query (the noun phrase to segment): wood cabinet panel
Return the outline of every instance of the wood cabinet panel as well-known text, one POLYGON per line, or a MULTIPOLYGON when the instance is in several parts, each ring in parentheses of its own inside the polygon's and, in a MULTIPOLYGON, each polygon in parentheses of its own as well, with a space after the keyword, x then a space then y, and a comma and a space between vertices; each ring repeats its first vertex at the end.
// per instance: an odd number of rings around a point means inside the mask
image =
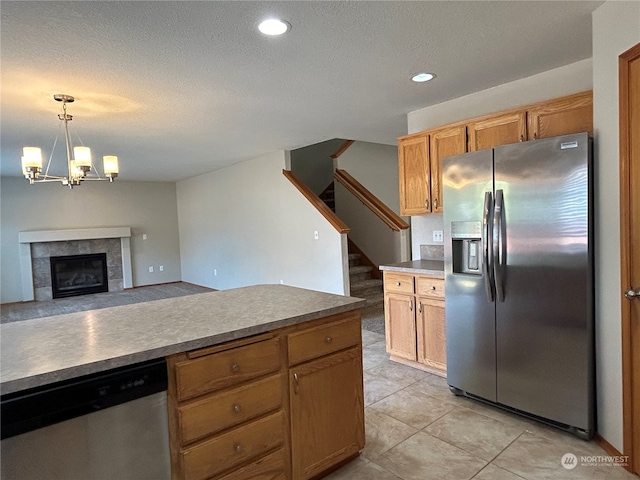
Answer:
POLYGON ((431 368, 446 372, 446 335, 445 312, 445 306, 443 301, 425 298, 419 298, 418 303, 417 330, 418 346, 417 361, 431 368))
POLYGON ((424 296, 429 297, 440 299, 444 299, 444 279, 434 278, 430 277, 418 276, 416 279, 416 294, 420 296, 424 296))
POLYGON ((280 411, 274 414, 205 441, 186 449, 181 452, 181 463, 183 467, 183 479, 188 480, 205 480, 216 475, 259 456, 284 444, 284 414, 280 411))
POLYGON ((344 349, 356 345, 360 343, 362 334, 360 324, 357 320, 357 313, 352 313, 347 319, 298 332, 288 335, 289 359, 289 364, 292 365, 344 349))
POLYGON ((410 274, 404 274, 385 271, 384 274, 384 286, 385 292, 413 294, 414 292, 414 276, 410 274))
POLYGON ((204 437, 245 422, 282 407, 282 375, 276 375, 271 377, 245 385, 241 387, 214 394, 183 406, 178 409, 180 432, 183 444, 187 444, 204 437))
POLYGON ((415 297, 412 295, 403 295, 391 293, 387 293, 384 300, 385 314, 386 348, 388 354, 409 360, 416 360, 416 326, 414 308, 415 310, 415 297))
POLYGON ((270 373, 278 371, 280 367, 280 346, 278 338, 269 340, 178 363, 175 365, 176 375, 177 398, 181 401, 236 384, 270 373))
POLYGON ((442 159, 449 156, 464 153, 466 152, 466 129, 464 125, 459 127, 449 128, 429 132, 430 142, 430 158, 431 210, 432 213, 443 213, 443 206, 442 163, 442 159))
POLYGON ((593 136, 593 113, 592 92, 589 91, 552 101, 542 103, 527 109, 529 139, 543 138, 573 133, 588 132, 593 136))
POLYGON ((501 114, 485 118, 471 123, 467 125, 468 137, 468 151, 477 151, 492 148, 499 145, 521 142, 527 139, 527 124, 525 111, 519 111, 506 114, 501 114))
POLYGON ((364 445, 364 404, 362 384, 362 366, 361 349, 358 347, 320 358, 291 368, 289 375, 291 398, 291 433, 293 478, 297 480, 310 479, 340 461, 356 455, 364 445))
POLYGON ((399 178, 400 210, 402 215, 420 215, 430 212, 431 208, 430 183, 429 142, 429 135, 419 135, 400 139, 398 147, 399 165, 399 178))
POLYGON ((219 480, 286 480, 286 455, 284 449, 280 449, 275 452, 268 455, 255 462, 248 465, 220 478, 219 480))

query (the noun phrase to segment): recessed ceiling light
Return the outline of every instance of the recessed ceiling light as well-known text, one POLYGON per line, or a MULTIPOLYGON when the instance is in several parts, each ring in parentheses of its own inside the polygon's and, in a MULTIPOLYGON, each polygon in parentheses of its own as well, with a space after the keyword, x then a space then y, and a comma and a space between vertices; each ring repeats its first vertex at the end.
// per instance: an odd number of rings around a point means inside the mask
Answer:
POLYGON ((291 29, 291 25, 287 22, 283 20, 279 19, 268 19, 261 22, 258 26, 258 28, 263 34, 272 36, 281 35, 287 32, 291 29))
POLYGON ((419 83, 426 82, 435 78, 435 74, 429 73, 420 73, 418 74, 417 74, 412 77, 412 81, 419 83))

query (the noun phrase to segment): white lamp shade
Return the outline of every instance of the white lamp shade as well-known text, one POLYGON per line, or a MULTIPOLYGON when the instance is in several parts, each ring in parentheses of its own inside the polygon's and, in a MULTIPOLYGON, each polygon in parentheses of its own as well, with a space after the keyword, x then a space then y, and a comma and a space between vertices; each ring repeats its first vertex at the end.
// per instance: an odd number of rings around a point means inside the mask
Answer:
POLYGON ((89 147, 77 146, 79 147, 74 147, 74 158, 76 167, 91 167, 91 152, 89 147))
POLYGON ((103 166, 105 175, 115 174, 119 173, 119 169, 118 158, 117 156, 103 156, 103 166))
POLYGON ((37 147, 24 147, 22 161, 23 171, 29 167, 36 167, 41 169, 42 165, 42 156, 41 149, 37 147))

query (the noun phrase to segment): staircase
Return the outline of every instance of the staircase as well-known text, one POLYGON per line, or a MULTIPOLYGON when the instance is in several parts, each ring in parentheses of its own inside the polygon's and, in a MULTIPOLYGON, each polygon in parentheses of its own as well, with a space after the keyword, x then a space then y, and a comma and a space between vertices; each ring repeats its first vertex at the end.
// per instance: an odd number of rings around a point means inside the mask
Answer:
POLYGON ((361 255, 356 253, 349 253, 350 296, 366 299, 367 303, 362 310, 362 316, 363 328, 378 333, 384 334, 384 306, 383 283, 381 279, 372 278, 373 267, 360 264, 361 255))
POLYGON ((319 196, 322 201, 335 213, 335 201, 334 182, 332 181, 319 196))

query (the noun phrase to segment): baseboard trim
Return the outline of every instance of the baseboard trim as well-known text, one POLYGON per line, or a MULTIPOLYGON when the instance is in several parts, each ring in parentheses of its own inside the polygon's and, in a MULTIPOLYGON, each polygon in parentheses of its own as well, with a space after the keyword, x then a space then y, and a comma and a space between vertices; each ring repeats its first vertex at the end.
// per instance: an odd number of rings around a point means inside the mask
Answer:
MULTIPOLYGON (((622 456, 624 455, 620 452, 598 433, 594 434, 594 440, 608 455, 615 456, 622 456)), ((632 469, 631 461, 628 461, 626 465, 623 465, 623 468, 632 473, 634 473, 632 469)))

